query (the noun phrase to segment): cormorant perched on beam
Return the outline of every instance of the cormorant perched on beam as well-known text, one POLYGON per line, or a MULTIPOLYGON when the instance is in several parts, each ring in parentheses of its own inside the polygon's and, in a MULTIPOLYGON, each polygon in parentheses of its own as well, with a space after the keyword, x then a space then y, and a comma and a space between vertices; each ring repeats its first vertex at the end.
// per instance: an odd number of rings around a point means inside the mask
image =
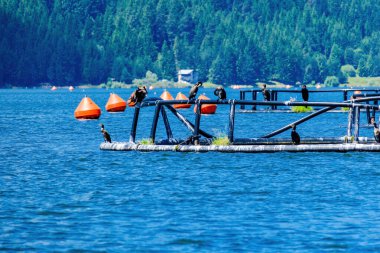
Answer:
POLYGON ((374 129, 374 137, 376 142, 379 143, 380 143, 380 131, 376 123, 373 123, 374 129))
POLYGON ((199 87, 202 86, 203 83, 199 81, 200 82, 198 82, 190 89, 189 96, 189 101, 192 100, 194 100, 197 94, 198 90, 199 87))
POLYGON ((300 144, 300 137, 298 133, 296 131, 296 125, 292 125, 292 130, 291 135, 292 143, 296 145, 300 144))
POLYGON ((223 87, 219 87, 215 89, 214 92, 214 96, 215 94, 218 98, 218 100, 225 100, 226 98, 226 92, 224 88, 223 87))
POLYGON ((103 136, 105 142, 107 142, 112 143, 110 135, 105 129, 103 124, 100 124, 101 128, 101 132, 103 136))
POLYGON ((270 92, 267 90, 266 85, 265 83, 263 86, 262 92, 264 100, 265 101, 269 101, 271 100, 270 96, 270 92))
POLYGON ((309 92, 306 86, 307 85, 303 85, 301 90, 303 101, 308 102, 309 98, 309 92))
POLYGON ((147 95, 148 92, 147 91, 146 86, 142 86, 144 87, 138 87, 135 92, 135 95, 136 103, 141 103, 147 95))
POLYGON ((147 93, 146 86, 142 86, 144 87, 139 87, 133 92, 128 100, 129 101, 128 103, 132 102, 137 106, 135 107, 139 107, 139 103, 140 105, 141 103, 147 95, 147 93))

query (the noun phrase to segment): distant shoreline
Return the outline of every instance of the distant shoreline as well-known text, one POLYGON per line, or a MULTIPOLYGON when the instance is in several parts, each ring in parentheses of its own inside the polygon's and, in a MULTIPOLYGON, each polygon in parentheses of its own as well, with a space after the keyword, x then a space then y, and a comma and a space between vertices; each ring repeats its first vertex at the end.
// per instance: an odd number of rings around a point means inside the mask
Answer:
MULTIPOLYGON (((189 83, 176 83, 172 82, 168 83, 157 82, 157 83, 151 85, 147 84, 130 84, 119 82, 113 82, 107 85, 103 83, 104 84, 94 85, 90 84, 72 85, 75 89, 118 89, 116 88, 125 89, 134 89, 139 86, 144 86, 151 87, 155 89, 160 88, 164 89, 179 88, 188 88, 193 85, 189 83)), ((352 88, 373 87, 380 87, 380 77, 350 77, 347 84, 341 84, 335 88, 352 88)), ((245 85, 235 84, 224 86, 226 87, 238 89, 244 89, 261 88, 265 83, 268 88, 298 88, 301 86, 300 84, 294 85, 285 84, 280 82, 274 81, 264 81, 249 85, 245 85)), ((71 86, 67 85, 65 86, 61 86, 45 83, 43 85, 30 87, 24 86, 13 86, 9 85, 5 87, 1 87, 1 89, 40 89, 38 88, 46 89, 50 89, 54 86, 60 89, 67 89, 71 86)), ((222 85, 206 82, 203 84, 203 88, 215 88, 222 85)), ((315 87, 317 84, 308 84, 306 85, 309 89, 315 87)), ((327 86, 323 84, 319 84, 321 88, 333 88, 335 87, 327 86)))

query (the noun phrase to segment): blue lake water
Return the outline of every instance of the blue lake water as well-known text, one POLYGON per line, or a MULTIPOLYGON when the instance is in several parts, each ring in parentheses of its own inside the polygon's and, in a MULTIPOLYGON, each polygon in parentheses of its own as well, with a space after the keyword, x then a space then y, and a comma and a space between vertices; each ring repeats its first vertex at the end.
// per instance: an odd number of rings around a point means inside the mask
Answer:
MULTIPOLYGON (((0 251, 13 252, 203 252, 380 252, 380 156, 376 153, 276 153, 269 154, 145 152, 110 152, 98 150, 102 139, 98 123, 104 123, 114 141, 128 141, 133 109, 129 108, 122 114, 109 114, 104 109, 110 90, 76 90, 71 93, 66 90, 0 90, 0 127, 2 134, 0 147, 0 251), (72 114, 85 93, 103 109, 101 119, 92 121, 77 121, 72 114)), ((235 137, 258 137, 301 117, 303 114, 285 113, 238 113, 236 119, 235 137)), ((346 135, 347 113, 328 113, 299 126, 298 131, 301 136, 342 136, 346 135)), ((216 115, 202 117, 202 128, 215 135, 225 134, 228 127, 228 107, 219 106, 216 115)), ((153 108, 143 108, 138 127, 137 139, 149 137, 153 108)), ((175 137, 182 138, 190 135, 186 128, 169 115, 175 137)), ((311 101, 342 101, 342 94, 311 95, 311 101)), ((133 90, 112 90, 126 99, 133 90)), ((238 98, 238 91, 227 90, 229 98, 238 98)), ((372 130, 365 128, 361 130, 361 136, 371 136, 372 130)), ((182 111, 191 120, 195 120, 192 110, 182 111)), ((158 139, 166 136, 160 121, 158 139)), ((150 96, 160 95, 163 90, 152 90, 150 96)), ((202 89, 208 96, 212 98, 212 90, 202 89)), ((174 97, 178 90, 170 90, 174 97)), ((289 131, 280 136, 289 137, 289 131)))

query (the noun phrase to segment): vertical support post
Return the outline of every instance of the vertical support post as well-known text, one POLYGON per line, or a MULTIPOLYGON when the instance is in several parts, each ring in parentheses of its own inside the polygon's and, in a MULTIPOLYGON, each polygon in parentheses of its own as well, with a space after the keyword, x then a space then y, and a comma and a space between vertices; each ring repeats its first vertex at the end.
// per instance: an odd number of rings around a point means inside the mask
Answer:
POLYGON ((359 127, 360 119, 360 109, 357 105, 355 108, 355 122, 354 137, 354 141, 357 142, 359 138, 359 131, 360 125, 359 127))
MULTIPOLYGON (((375 118, 375 122, 376 120, 375 116, 376 118, 376 110, 374 107, 372 110, 372 117, 374 117, 375 118)), ((372 103, 377 106, 378 104, 378 100, 376 100, 372 103)))
MULTIPOLYGON (((256 91, 252 91, 252 100, 256 101, 257 99, 257 92, 256 91)), ((256 110, 257 107, 256 104, 252 106, 252 110, 256 110)))
MULTIPOLYGON (((241 100, 245 100, 245 94, 246 96, 245 92, 246 93, 245 91, 241 91, 241 100)), ((245 109, 245 105, 242 104, 241 107, 241 109, 245 109)))
POLYGON ((234 128, 235 110, 235 101, 233 100, 230 104, 229 124, 229 129, 228 138, 230 143, 233 144, 234 140, 234 128))
MULTIPOLYGON (((370 115, 370 110, 368 106, 366 109, 367 123, 368 124, 370 124, 370 120, 371 116, 370 115)), ((369 105, 369 103, 367 100, 366 104, 369 105)))
POLYGON ((132 123, 132 126, 130 134, 130 139, 129 141, 134 143, 135 141, 136 136, 136 132, 138 120, 140 108, 139 107, 135 107, 134 115, 132 123))
POLYGON ((347 99, 347 90, 344 90, 343 93, 343 101, 346 101, 347 99))
POLYGON ((153 143, 155 143, 155 138, 157 125, 159 117, 159 112, 161 111, 161 107, 162 105, 158 103, 156 106, 153 120, 151 129, 150 138, 153 143))
MULTIPOLYGON (((240 91, 240 100, 243 100, 243 91, 240 91)), ((243 109, 243 105, 242 106, 241 104, 240 109, 243 109)))
POLYGON ((352 135, 352 125, 354 117, 354 113, 355 113, 354 109, 351 107, 350 106, 348 117, 347 135, 350 138, 352 135))
MULTIPOLYGON (((278 101, 278 92, 276 91, 275 90, 274 101, 278 101)), ((275 108, 276 109, 279 107, 276 105, 275 108)))
POLYGON ((166 112, 164 107, 162 107, 161 110, 161 112, 163 119, 165 127, 168 140, 172 139, 173 137, 172 131, 170 125, 166 112))
MULTIPOLYGON (((271 90, 270 93, 270 101, 274 101, 274 100, 275 94, 274 96, 275 91, 271 90)), ((273 105, 271 107, 273 111, 275 109, 275 105, 273 105)))
MULTIPOLYGON (((194 130, 193 136, 194 135, 196 138, 199 134, 200 125, 201 113, 201 103, 198 99, 196 113, 195 121, 194 130)), ((199 145, 199 139, 197 138, 194 142, 195 145, 199 145)))

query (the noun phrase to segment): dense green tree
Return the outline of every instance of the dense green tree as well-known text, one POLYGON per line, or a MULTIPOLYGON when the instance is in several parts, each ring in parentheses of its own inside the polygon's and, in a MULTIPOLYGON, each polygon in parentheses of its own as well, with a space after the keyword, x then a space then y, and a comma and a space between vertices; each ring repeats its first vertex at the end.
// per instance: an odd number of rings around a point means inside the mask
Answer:
POLYGON ((160 78, 176 80, 177 71, 182 68, 197 69, 201 81, 209 80, 220 84, 245 83, 250 84, 258 80, 278 80, 289 83, 302 82, 323 82, 327 76, 334 76, 341 79, 347 75, 340 73, 343 65, 352 65, 360 76, 380 76, 380 38, 380 2, 373 0, 325 0, 311 1, 289 0, 185 0, 181 1, 171 0, 57 0, 0 0, 0 88, 7 84, 25 86, 49 82, 58 85, 105 82, 110 78, 125 82, 144 77, 148 70, 154 71, 160 78))

